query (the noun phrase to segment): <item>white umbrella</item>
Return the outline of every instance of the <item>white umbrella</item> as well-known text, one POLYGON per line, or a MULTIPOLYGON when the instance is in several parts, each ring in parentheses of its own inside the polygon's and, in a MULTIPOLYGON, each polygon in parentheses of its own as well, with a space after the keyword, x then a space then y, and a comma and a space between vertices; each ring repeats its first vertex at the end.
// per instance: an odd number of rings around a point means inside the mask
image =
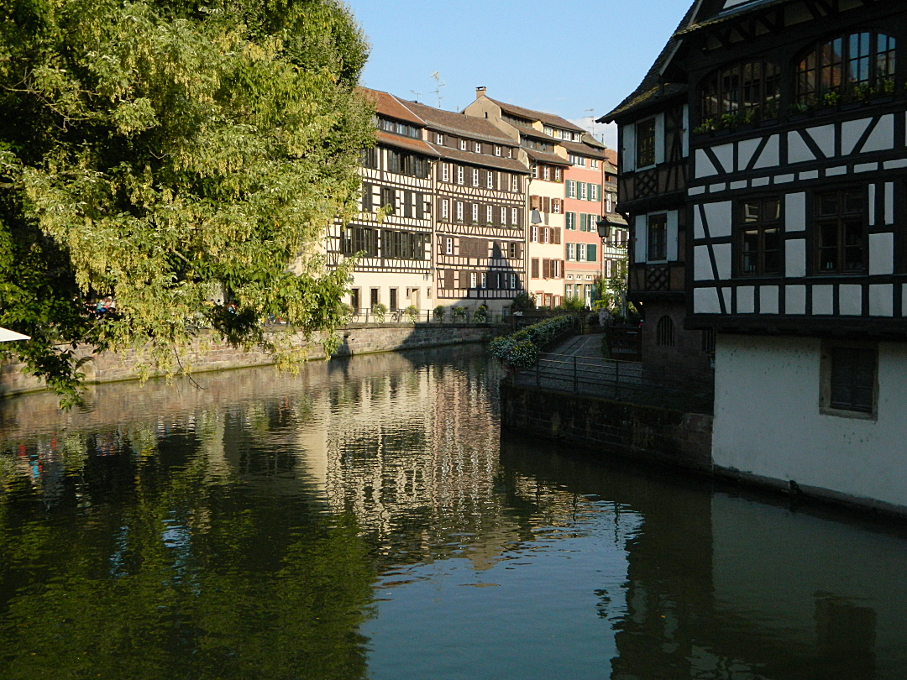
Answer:
POLYGON ((0 327, 0 342, 5 342, 21 340, 27 340, 31 337, 8 329, 0 327))

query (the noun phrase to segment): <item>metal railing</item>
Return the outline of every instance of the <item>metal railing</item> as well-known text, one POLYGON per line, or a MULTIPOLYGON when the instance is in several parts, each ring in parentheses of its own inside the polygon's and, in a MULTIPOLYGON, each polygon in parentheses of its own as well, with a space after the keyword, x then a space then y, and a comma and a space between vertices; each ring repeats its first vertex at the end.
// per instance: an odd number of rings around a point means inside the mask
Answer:
POLYGON ((513 379, 515 385, 533 386, 549 390, 588 395, 613 400, 695 413, 712 414, 714 405, 714 380, 698 372, 670 367, 646 368, 640 363, 601 359, 578 356, 546 354, 533 368, 519 372, 513 379))
MULTIPOLYGON (((480 320, 482 316, 477 317, 476 310, 468 308, 461 312, 455 314, 452 308, 445 308, 443 314, 439 315, 433 310, 421 310, 415 317, 415 323, 450 324, 500 324, 508 318, 499 313, 493 313, 489 310, 485 315, 484 320, 480 320)), ((353 310, 349 323, 358 324, 404 324, 414 322, 404 308, 382 314, 376 314, 372 308, 360 308, 353 310)))

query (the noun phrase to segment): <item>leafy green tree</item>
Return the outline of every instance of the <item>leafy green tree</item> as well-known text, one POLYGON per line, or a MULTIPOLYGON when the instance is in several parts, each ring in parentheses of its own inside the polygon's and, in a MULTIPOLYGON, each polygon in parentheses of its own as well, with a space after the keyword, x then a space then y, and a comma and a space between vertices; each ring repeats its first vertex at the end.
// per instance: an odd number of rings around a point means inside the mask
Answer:
POLYGON ((74 345, 85 341, 105 350, 144 344, 162 369, 172 371, 174 348, 188 340, 199 320, 209 324, 235 345, 260 343, 286 363, 296 357, 291 347, 263 334, 260 320, 274 314, 311 338, 316 331, 332 331, 341 321, 340 299, 350 274, 344 267, 327 271, 319 248, 325 228, 336 215, 349 215, 359 183, 355 172, 359 150, 374 143, 370 106, 355 88, 368 51, 363 37, 345 5, 329 0, 0 0, 0 221, 0 325, 34 336, 13 349, 29 368, 70 399, 76 399, 80 375, 74 345), (88 300, 114 295, 117 311, 98 321, 85 306, 88 300), (226 290, 236 308, 210 304, 217 290, 226 290))

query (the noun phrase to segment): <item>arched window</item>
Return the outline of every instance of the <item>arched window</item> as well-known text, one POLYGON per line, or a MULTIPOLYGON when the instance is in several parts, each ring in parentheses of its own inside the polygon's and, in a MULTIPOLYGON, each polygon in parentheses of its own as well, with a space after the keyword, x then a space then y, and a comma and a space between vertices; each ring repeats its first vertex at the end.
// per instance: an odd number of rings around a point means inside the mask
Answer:
POLYGON ((780 95, 780 68, 771 62, 761 60, 751 62, 735 64, 718 71, 703 83, 700 91, 701 97, 701 116, 703 121, 718 118, 726 114, 737 116, 740 122, 752 122, 761 118, 770 118, 777 115, 780 95))
POLYGON ((798 66, 796 82, 796 104, 800 106, 819 104, 833 105, 843 101, 860 101, 872 96, 894 93, 896 39, 876 31, 864 31, 839 37, 818 44, 806 54, 798 66))
POLYGON ((674 325, 672 319, 668 316, 664 316, 659 319, 656 328, 656 341, 658 346, 669 347, 673 347, 675 343, 674 340, 674 325))

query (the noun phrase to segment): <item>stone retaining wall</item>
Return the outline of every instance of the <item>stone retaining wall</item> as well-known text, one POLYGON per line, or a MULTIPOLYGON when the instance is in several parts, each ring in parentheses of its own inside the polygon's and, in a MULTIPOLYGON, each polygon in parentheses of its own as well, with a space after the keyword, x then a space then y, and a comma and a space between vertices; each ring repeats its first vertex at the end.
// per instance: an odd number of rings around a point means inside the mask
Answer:
MULTIPOLYGON (((334 357, 489 341, 495 335, 509 333, 509 327, 496 325, 434 324, 356 325, 340 329, 341 345, 334 357)), ((260 351, 246 351, 218 341, 209 333, 201 333, 191 344, 180 352, 180 364, 190 372, 195 373, 274 364, 273 360, 267 353, 260 351)), ((101 383, 137 379, 147 359, 140 350, 130 349, 115 353, 105 352, 92 356, 92 348, 85 346, 76 351, 79 357, 92 357, 81 368, 87 383, 101 383)), ((45 389, 43 381, 21 372, 22 364, 11 361, 0 364, 0 396, 45 389)), ((311 348, 309 360, 327 359, 320 344, 316 342, 311 348)), ((298 343, 303 343, 302 335, 297 335, 293 340, 298 343)))
POLYGON ((711 450, 712 416, 641 405, 511 384, 509 380, 503 380, 500 387, 502 424, 505 428, 596 449, 608 455, 629 456, 638 460, 647 460, 710 473, 712 467, 711 450))

